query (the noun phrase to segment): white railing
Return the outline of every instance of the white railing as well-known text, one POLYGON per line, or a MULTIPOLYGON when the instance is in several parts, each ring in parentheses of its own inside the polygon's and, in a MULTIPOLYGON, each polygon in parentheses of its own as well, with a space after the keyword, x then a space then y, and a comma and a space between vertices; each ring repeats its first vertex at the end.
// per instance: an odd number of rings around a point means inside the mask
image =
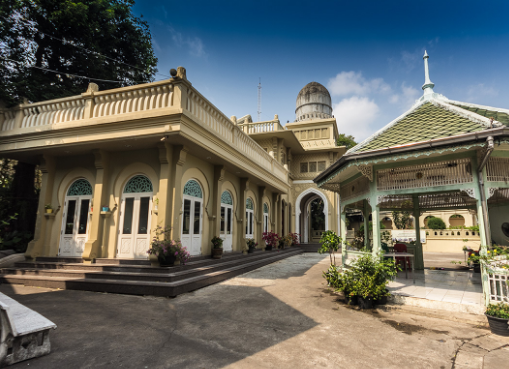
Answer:
POLYGON ((4 120, 3 124, 1 128, 2 131, 6 131, 14 129, 15 123, 15 118, 16 116, 14 111, 5 111, 4 116, 5 117, 4 120))
POLYGON ((487 181, 503 181, 507 182, 509 179, 509 158, 490 157, 486 166, 487 181))
POLYGON ((92 118, 114 115, 144 111, 155 109, 164 108, 172 106, 172 100, 173 88, 172 84, 165 84, 156 86, 144 85, 138 88, 132 86, 128 91, 122 92, 110 92, 106 91, 102 92, 98 92, 94 94, 94 104, 92 118))
POLYGON ((240 124, 238 125, 245 133, 250 134, 269 132, 284 130, 284 127, 277 121, 272 121, 268 122, 257 122, 240 124))
POLYGON ((461 184, 473 182, 472 167, 470 159, 466 158, 432 163, 430 163, 380 170, 377 171, 377 189, 382 191, 415 188, 461 184))
POLYGON ((34 127, 79 120, 83 119, 83 115, 85 104, 85 99, 80 96, 78 97, 74 97, 46 102, 36 103, 23 106, 23 117, 21 125, 21 128, 34 127))
POLYGON ((496 302, 496 303, 501 302, 509 303, 509 288, 508 284, 509 278, 509 269, 502 268, 502 265, 505 264, 509 266, 509 262, 506 260, 502 260, 502 258, 498 257, 499 260, 495 261, 496 267, 488 266, 488 279, 489 291, 487 292, 489 295, 489 299, 491 303, 496 302))

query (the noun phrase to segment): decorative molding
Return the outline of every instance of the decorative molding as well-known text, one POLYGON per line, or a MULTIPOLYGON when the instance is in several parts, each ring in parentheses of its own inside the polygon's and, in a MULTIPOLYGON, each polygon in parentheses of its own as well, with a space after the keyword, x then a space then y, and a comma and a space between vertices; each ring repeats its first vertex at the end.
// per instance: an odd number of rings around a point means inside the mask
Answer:
POLYGON ((179 149, 179 158, 176 165, 183 166, 186 160, 187 156, 187 154, 189 150, 187 147, 183 147, 180 151, 179 149))
POLYGON ((368 165, 360 164, 362 165, 358 165, 357 168, 362 174, 370 180, 370 182, 373 182, 373 167, 372 165, 368 165))
POLYGON ((469 197, 474 198, 476 198, 475 195, 474 189, 472 188, 468 188, 470 189, 463 189, 462 192, 466 193, 469 197))
POLYGON ((314 184, 314 181, 312 180, 297 180, 293 181, 293 184, 303 184, 305 183, 314 184))
POLYGON ((499 188, 494 187, 490 187, 489 190, 489 194, 488 199, 489 199, 494 196, 497 190, 499 190, 499 188))
POLYGON ((366 198, 367 203, 371 206, 371 199, 370 198, 366 198))
POLYGON ((381 195, 383 196, 378 196, 377 199, 377 206, 381 204, 383 202, 384 202, 387 196, 385 196, 381 195))

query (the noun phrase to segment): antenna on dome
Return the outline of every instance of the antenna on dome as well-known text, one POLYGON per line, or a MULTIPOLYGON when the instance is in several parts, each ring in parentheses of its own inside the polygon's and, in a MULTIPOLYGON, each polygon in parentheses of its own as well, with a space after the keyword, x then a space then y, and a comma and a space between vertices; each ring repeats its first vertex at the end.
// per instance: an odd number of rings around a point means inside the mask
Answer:
POLYGON ((261 88, 262 90, 261 81, 261 77, 259 78, 258 91, 258 99, 257 110, 258 122, 262 121, 261 120, 261 88))
POLYGON ((425 53, 423 57, 424 61, 425 75, 425 82, 423 86, 422 87, 425 97, 426 95, 430 95, 433 93, 434 83, 430 81, 429 74, 429 70, 428 61, 429 57, 425 49, 425 53))

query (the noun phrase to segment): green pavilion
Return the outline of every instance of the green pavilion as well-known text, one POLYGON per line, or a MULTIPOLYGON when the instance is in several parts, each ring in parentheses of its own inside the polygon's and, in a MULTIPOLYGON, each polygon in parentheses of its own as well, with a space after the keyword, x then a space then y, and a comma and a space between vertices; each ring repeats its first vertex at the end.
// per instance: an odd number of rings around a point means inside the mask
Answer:
MULTIPOLYGON (((434 85, 429 79, 428 56, 426 52, 424 56, 425 74, 422 97, 406 112, 365 140, 351 149, 342 157, 313 180, 319 187, 340 194, 341 234, 347 233, 346 212, 350 209, 360 210, 364 215, 365 249, 376 255, 380 254, 382 245, 380 225, 380 211, 411 211, 416 220, 424 212, 456 209, 467 210, 476 216, 479 227, 480 253, 486 253, 488 244, 509 245, 509 110, 451 100, 434 92, 434 85), (369 242, 369 217, 372 221, 373 241, 369 242)), ((416 270, 424 268, 419 222, 415 222, 416 241, 414 249, 416 270)), ((344 264, 363 251, 350 250, 345 244, 342 250, 344 264)), ((488 277, 483 275, 483 289, 487 289, 488 277)))

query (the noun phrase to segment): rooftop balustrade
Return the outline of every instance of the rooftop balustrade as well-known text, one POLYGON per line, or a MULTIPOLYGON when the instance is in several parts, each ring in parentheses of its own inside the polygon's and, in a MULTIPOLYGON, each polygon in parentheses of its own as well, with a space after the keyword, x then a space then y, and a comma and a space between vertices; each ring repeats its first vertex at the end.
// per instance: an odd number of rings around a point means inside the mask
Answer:
POLYGON ((267 121, 265 122, 256 122, 239 124, 238 126, 242 129, 242 131, 248 134, 252 134, 269 132, 280 131, 285 129, 278 121, 267 121))
POLYGON ((247 133, 256 131, 281 130, 285 129, 277 122, 256 123, 237 126, 184 79, 173 79, 158 82, 103 91, 88 91, 82 95, 34 103, 25 103, 9 109, 0 109, 0 138, 26 134, 35 134, 39 132, 72 127, 73 122, 81 128, 107 122, 118 122, 122 116, 126 120, 141 119, 145 117, 142 113, 152 111, 161 115, 186 114, 196 123, 226 142, 248 158, 286 183, 288 179, 288 171, 253 140, 247 133))

